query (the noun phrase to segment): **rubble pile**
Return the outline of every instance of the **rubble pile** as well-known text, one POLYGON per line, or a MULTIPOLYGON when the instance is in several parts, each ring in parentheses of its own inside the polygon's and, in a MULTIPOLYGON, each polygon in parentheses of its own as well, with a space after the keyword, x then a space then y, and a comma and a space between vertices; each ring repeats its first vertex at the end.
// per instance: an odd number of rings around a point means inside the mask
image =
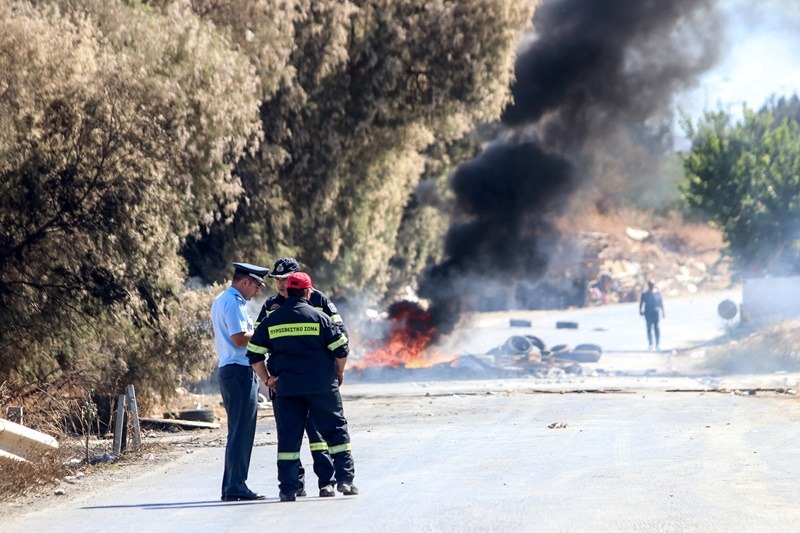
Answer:
POLYGON ((607 233, 585 232, 580 236, 584 253, 584 276, 589 281, 587 289, 587 305, 637 301, 647 279, 654 279, 662 293, 669 296, 695 293, 699 290, 714 290, 726 288, 730 282, 729 264, 717 250, 683 251, 680 243, 675 243, 665 235, 627 226, 624 240, 607 233))

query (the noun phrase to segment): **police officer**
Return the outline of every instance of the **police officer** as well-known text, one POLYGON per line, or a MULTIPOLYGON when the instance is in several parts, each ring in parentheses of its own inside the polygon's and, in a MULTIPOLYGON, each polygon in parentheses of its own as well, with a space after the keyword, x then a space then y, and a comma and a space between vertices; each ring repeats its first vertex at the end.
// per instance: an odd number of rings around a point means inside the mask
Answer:
POLYGON ((246 484, 255 434, 258 402, 256 374, 247 357, 247 345, 254 333, 253 324, 244 306, 265 284, 263 278, 269 273, 269 269, 246 263, 233 263, 234 271, 231 285, 212 302, 211 311, 216 347, 219 357, 219 385, 227 417, 227 438, 221 500, 226 501, 253 500, 265 499, 265 495, 250 490, 246 484))
MULTIPOLYGON (((332 497, 336 495, 333 489, 335 482, 335 469, 326 444, 310 419, 306 423, 306 433, 308 437, 313 461, 313 469, 318 479, 319 497, 332 497)), ((289 257, 277 259, 269 276, 274 279, 277 292, 268 298, 263 305, 256 321, 256 329, 262 320, 286 301, 288 295, 286 281, 290 274, 300 271, 300 266, 296 259, 289 257)), ((328 315, 336 325, 338 325, 346 337, 347 331, 336 307, 323 292, 313 288, 308 303, 316 309, 328 315)), ((300 477, 303 487, 298 491, 297 496, 305 496, 305 471, 301 464, 300 471, 300 477)), ((270 388, 270 394, 274 394, 270 388)))
POLYGON ((268 386, 275 390, 274 408, 278 435, 278 476, 281 501, 294 501, 303 484, 300 478, 300 450, 306 421, 309 417, 328 446, 335 470, 338 491, 346 495, 358 495, 358 489, 353 485, 354 471, 350 440, 339 391, 349 350, 347 337, 331 318, 311 306, 308 302, 313 289, 310 277, 304 272, 293 272, 286 281, 288 299, 262 320, 248 346, 248 358, 252 364, 257 364, 269 354, 267 365, 269 373, 268 386))

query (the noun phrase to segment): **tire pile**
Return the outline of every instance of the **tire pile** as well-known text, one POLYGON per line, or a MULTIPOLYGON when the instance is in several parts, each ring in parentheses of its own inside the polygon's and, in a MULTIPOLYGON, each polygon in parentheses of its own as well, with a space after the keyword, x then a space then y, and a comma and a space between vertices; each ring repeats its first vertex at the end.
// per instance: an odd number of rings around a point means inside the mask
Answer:
POLYGON ((505 343, 489 351, 488 355, 494 356, 499 366, 515 365, 523 367, 526 371, 546 373, 553 368, 560 368, 569 374, 583 374, 583 369, 578 363, 597 362, 602 354, 602 347, 596 344, 580 344, 573 347, 566 344, 561 344, 548 347, 542 339, 533 335, 515 335, 508 338, 505 343))

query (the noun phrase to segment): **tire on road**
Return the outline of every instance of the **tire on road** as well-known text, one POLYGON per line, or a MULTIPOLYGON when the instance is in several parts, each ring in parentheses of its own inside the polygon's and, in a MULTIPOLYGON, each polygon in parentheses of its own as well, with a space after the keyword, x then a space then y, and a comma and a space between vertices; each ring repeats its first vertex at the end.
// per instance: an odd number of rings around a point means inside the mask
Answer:
POLYGON ((209 409, 194 409, 190 410, 183 410, 176 413, 176 418, 180 420, 203 422, 214 422, 215 418, 214 411, 209 409))
POLYGON ((530 342, 533 346, 538 348, 541 352, 547 349, 545 344, 543 340, 536 336, 532 335, 525 335, 525 336, 530 342))
POLYGON ((550 355, 556 356, 560 353, 566 352, 570 350, 571 348, 569 345, 565 344, 557 344, 559 345, 555 345, 550 348, 550 355))
POLYGON ((598 351, 601 355, 603 351, 601 346, 596 344, 585 343, 581 344, 575 346, 573 350, 576 351, 598 351))
POLYGON ((524 355, 531 351, 532 344, 528 338, 524 336, 511 336, 507 340, 503 345, 503 353, 507 355, 524 355))
POLYGON ((558 358, 579 362, 597 362, 599 359, 601 354, 596 351, 585 351, 567 350, 554 355, 558 358))

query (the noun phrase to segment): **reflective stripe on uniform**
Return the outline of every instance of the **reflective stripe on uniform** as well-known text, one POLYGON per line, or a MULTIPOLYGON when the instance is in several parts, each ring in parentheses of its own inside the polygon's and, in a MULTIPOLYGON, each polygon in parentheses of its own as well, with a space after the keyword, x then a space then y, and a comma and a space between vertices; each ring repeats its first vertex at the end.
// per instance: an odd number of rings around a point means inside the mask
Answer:
MULTIPOLYGON (((332 314, 334 315, 329 315, 329 316, 334 323, 338 324, 342 324, 343 320, 339 314, 332 314)), ((314 307, 314 309, 324 313, 326 311, 321 307, 314 307)))
POLYGON ((344 335, 342 335, 339 339, 328 345, 328 350, 332 351, 339 347, 340 347, 348 343, 348 338, 344 335))
POLYGON ((277 457, 278 461, 284 460, 288 461, 293 460, 300 460, 300 451, 296 452, 278 452, 277 457))
POLYGON ((247 344, 247 350, 250 352, 262 355, 266 354, 268 352, 268 348, 256 345, 251 342, 247 344))
POLYGON ((318 336, 320 333, 320 327, 318 323, 295 323, 293 324, 284 324, 272 326, 268 328, 269 337, 272 339, 290 336, 318 336))
POLYGON ((340 445, 334 446, 330 446, 329 448, 329 452, 331 455, 348 451, 351 451, 352 447, 351 448, 351 443, 346 443, 340 445))
POLYGON ((328 450, 328 446, 326 442, 311 442, 309 445, 311 451, 324 451, 328 450))

